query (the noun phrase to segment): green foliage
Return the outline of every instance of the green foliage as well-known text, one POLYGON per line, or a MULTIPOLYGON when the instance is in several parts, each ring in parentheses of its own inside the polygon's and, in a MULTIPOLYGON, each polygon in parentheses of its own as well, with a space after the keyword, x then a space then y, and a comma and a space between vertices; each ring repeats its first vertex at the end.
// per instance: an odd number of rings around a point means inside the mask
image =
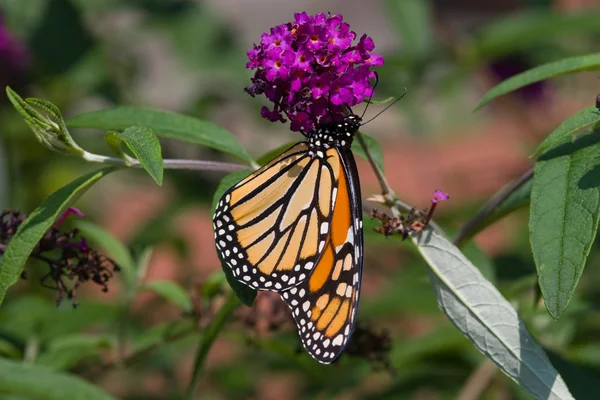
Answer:
POLYGON ((185 311, 189 313, 192 309, 192 302, 189 296, 183 288, 173 281, 159 280, 144 283, 139 290, 146 290, 154 292, 158 294, 168 301, 185 311))
POLYGON ((102 335, 95 335, 75 333, 57 338, 49 342, 47 347, 43 353, 36 359, 36 364, 46 367, 51 370, 68 370, 75 367, 80 362, 87 359, 99 357, 102 351, 109 350, 115 347, 115 338, 102 335))
MULTIPOLYGON (((457 192, 466 204, 443 203, 433 218, 449 232, 460 231, 460 249, 428 228, 411 236, 414 244, 372 231, 381 221, 364 218, 366 244, 363 295, 358 313, 359 324, 371 333, 389 329, 383 340, 361 336, 358 328, 344 356, 333 366, 319 365, 303 351, 285 305, 264 295, 253 309, 236 310, 241 303, 252 307, 258 293, 237 281, 223 262, 221 272, 195 262, 213 259, 212 238, 204 235, 217 201, 229 188, 292 145, 275 148, 254 162, 249 153, 272 147, 258 131, 246 131, 260 106, 240 89, 249 84, 242 45, 235 30, 210 9, 192 2, 51 0, 6 0, 2 10, 7 25, 32 51, 33 66, 26 90, 54 101, 22 97, 7 87, 7 95, 16 112, 0 103, 0 202, 25 211, 36 208, 9 242, 0 247, 0 323, 0 397, 8 399, 112 399, 93 385, 109 387, 125 400, 142 398, 259 397, 264 395, 254 376, 291 377, 297 398, 361 397, 375 400, 419 397, 460 398, 475 377, 481 382, 481 398, 595 399, 600 365, 599 326, 595 320, 599 292, 598 247, 595 242, 600 206, 598 187, 600 112, 590 103, 548 133, 533 155, 540 155, 534 168, 487 199, 457 192), (173 171, 160 194, 168 194, 136 227, 120 226, 124 244, 109 231, 88 220, 102 216, 102 226, 111 226, 116 214, 111 185, 101 185, 85 199, 86 220, 64 222, 77 227, 90 245, 115 261, 122 268, 109 284, 110 295, 100 297, 78 288, 78 309, 65 302, 56 308, 55 294, 38 284, 49 271, 47 261, 30 260, 26 278, 12 288, 40 238, 67 207, 113 168, 92 172, 56 191, 56 183, 74 179, 84 161, 143 168, 162 186, 164 168, 183 165, 166 157, 188 157, 207 171, 173 171), (170 51, 157 54, 185 70, 177 80, 162 74, 159 82, 191 83, 182 94, 160 93, 160 102, 183 113, 119 104, 156 104, 156 78, 143 36, 149 32, 170 51), (530 220, 513 218, 503 228, 510 242, 487 253, 470 239, 494 223, 529 204, 530 220), (113 20, 122 9, 140 16, 124 35, 120 30, 90 28, 89 21, 113 20), (222 119, 249 145, 248 150, 227 129, 190 115, 222 119), (104 144, 98 135, 76 131, 77 144, 66 127, 107 130, 104 144), (489 357, 505 375, 478 376, 489 357), (91 109, 90 103, 112 108, 77 115, 65 123, 62 116, 91 109), (191 349, 197 348, 191 375, 181 378, 191 349), (224 163, 232 155, 252 167, 223 176, 241 166, 224 163), (161 270, 164 255, 177 260, 178 271, 161 270), (118 158, 101 156, 87 150, 105 149, 107 143, 118 158), (158 313, 165 301, 179 309, 174 313, 158 313), (158 381, 151 394, 137 382, 158 381), (59 157, 36 144, 36 140, 48 149, 77 157, 59 157), (394 374, 378 370, 382 365, 394 368, 394 374), (137 297, 148 290, 160 296, 137 297), (23 118, 35 135, 27 134, 23 118), (485 204, 475 215, 473 205, 485 204)), ((385 50, 386 65, 379 69, 378 96, 396 96, 408 82, 411 95, 388 111, 402 113, 410 131, 444 146, 444 141, 428 135, 435 126, 464 128, 471 105, 464 102, 485 76, 495 79, 491 60, 538 66, 499 83, 482 98, 476 108, 525 86, 561 75, 600 69, 596 33, 600 32, 599 12, 559 13, 543 7, 515 13, 475 27, 474 33, 432 21, 447 12, 434 1, 386 1, 386 13, 398 35, 399 51, 385 50)), ((351 150, 383 172, 385 151, 374 137, 363 135, 366 150, 356 138, 351 150)), ((402 201, 415 186, 424 191, 436 190, 428 179, 394 187, 402 201)), ((553 93, 573 95, 582 87, 578 75, 553 93)), ((511 120, 526 121, 528 115, 520 106, 503 110, 511 120)), ((386 178, 395 186, 399 179, 390 156, 386 178)), ((445 164, 423 165, 416 156, 411 166, 416 173, 445 164)), ((363 183, 363 198, 380 192, 366 179, 363 183)), ((124 186, 134 186, 126 173, 121 175, 124 186)), ((391 127, 388 139, 405 127, 391 127)), ((137 191, 141 204, 147 193, 137 191)))
POLYGON ((198 346, 194 363, 191 382, 188 392, 190 398, 194 398, 194 393, 201 378, 206 358, 211 347, 224 325, 234 311, 240 304, 239 299, 234 295, 230 295, 224 304, 214 318, 210 326, 208 326, 198 346))
POLYGON ((6 89, 7 96, 15 108, 23 118, 35 135, 38 141, 44 146, 51 150, 69 155, 81 156, 84 152, 72 139, 66 127, 62 116, 57 106, 47 101, 34 98, 29 98, 24 100, 15 92, 7 86, 6 89), (46 114, 42 114, 38 109, 43 111, 46 114))
POLYGON ((572 133, 592 124, 598 123, 600 120, 600 111, 593 105, 578 112, 571 117, 567 119, 549 135, 545 138, 532 155, 533 156, 539 155, 548 149, 555 146, 566 138, 570 137, 572 133))
POLYGON ((135 262, 128 248, 110 232, 96 224, 86 221, 79 220, 74 224, 88 240, 92 243, 99 246, 108 256, 110 256, 121 269, 126 285, 131 288, 136 283, 136 267, 135 262))
POLYGON ((554 77, 583 71, 600 69, 600 53, 574 57, 553 62, 536 67, 507 79, 490 90, 480 99, 475 108, 477 110, 490 101, 502 95, 509 93, 527 85, 554 77))
POLYGON ((600 190, 596 171, 600 162, 600 145, 595 133, 581 138, 570 144, 565 144, 544 153, 536 164, 531 194, 531 206, 529 228, 531 245, 538 273, 540 286, 548 310, 553 318, 559 318, 567 306, 576 288, 598 229, 598 219, 600 211, 600 190))
POLYGON ((596 12, 568 13, 558 13, 551 10, 537 9, 539 10, 516 13, 512 13, 505 17, 498 19, 478 30, 474 35, 473 52, 482 60, 488 60, 521 50, 528 49, 547 43, 555 39, 575 34, 598 33, 600 29, 597 23, 600 13, 596 12))
POLYGON ((396 29, 398 29, 403 41, 402 54, 409 59, 413 59, 420 61, 428 57, 433 47, 431 8, 430 0, 406 0, 402 1, 388 0, 386 6, 396 29))
POLYGON ((429 228, 419 233, 410 235, 431 270, 430 277, 440 308, 466 337, 507 375, 536 398, 552 397, 568 399, 572 398, 566 385, 547 357, 545 353, 528 331, 524 322, 510 304, 489 281, 488 282, 459 250, 444 238, 429 228))
POLYGON ((152 129, 157 135, 172 138, 213 148, 237 157, 242 160, 252 162, 251 158, 233 135, 225 129, 213 124, 196 118, 167 111, 148 108, 128 106, 123 106, 110 109, 94 111, 78 115, 67 121, 67 126, 78 128, 94 128, 106 130, 122 130, 134 126, 142 126, 152 129))
POLYGON ((4 298, 7 289, 17 281, 23 270, 25 263, 39 241, 59 216, 85 192, 90 186, 115 169, 108 167, 82 176, 52 194, 42 205, 32 212, 26 220, 21 224, 9 243, 0 262, 0 304, 4 298))
POLYGON ((0 393, 14 395, 22 396, 27 399, 36 400, 62 400, 66 399, 79 400, 110 400, 114 398, 93 385, 78 377, 60 372, 54 372, 44 367, 36 366, 8 360, 4 359, 0 359, 0 393))
POLYGON ((154 134, 151 129, 143 127, 130 127, 120 132, 116 132, 112 133, 112 137, 117 136, 129 149, 135 156, 143 167, 159 186, 162 186, 163 176, 163 162, 160 143, 154 134))

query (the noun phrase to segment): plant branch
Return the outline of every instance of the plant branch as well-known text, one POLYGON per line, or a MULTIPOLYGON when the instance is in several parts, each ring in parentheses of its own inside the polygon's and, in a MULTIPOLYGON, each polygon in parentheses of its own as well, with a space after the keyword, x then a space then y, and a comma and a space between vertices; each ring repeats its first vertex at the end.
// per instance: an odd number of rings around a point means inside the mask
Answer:
MULTIPOLYGON (((395 217, 399 217, 401 209, 408 212, 415 207, 399 199, 387 180, 384 173, 375 161, 361 133, 359 132, 355 135, 363 149, 380 185, 386 206, 390 208, 395 217)), ((444 236, 444 232, 438 224, 433 221, 429 221, 429 225, 436 231, 444 236)))
POLYGON ((203 370, 204 363, 211 347, 222 328, 233 312, 241 303, 234 293, 230 293, 229 296, 223 305, 219 310, 211 323, 206 329, 200 341, 196 354, 192 376, 186 398, 189 400, 194 400, 196 388, 200 381, 203 370))
POLYGON ((488 359, 482 362, 469 377, 457 397, 457 400, 475 400, 480 399, 482 394, 494 377, 498 370, 495 364, 488 359))
MULTIPOLYGON (((374 160, 374 159, 361 133, 357 131, 356 137, 358 140, 366 155, 368 160, 371 165, 381 187, 383 195, 387 203, 393 203, 397 198, 396 194, 389 184, 385 175, 381 169, 374 160)), ((387 204, 392 205, 394 204, 387 204)))
POLYGON ((533 177, 534 171, 532 167, 518 178, 510 183, 502 190, 490 199, 482 209, 470 220, 463 226, 454 239, 453 242, 456 246, 460 246, 464 241, 472 235, 479 226, 482 223, 492 214, 497 207, 501 204, 512 194, 533 177))
MULTIPOLYGON (((248 169, 252 167, 244 165, 224 162, 199 160, 177 159, 164 159, 163 164, 165 169, 176 169, 199 170, 209 171, 230 172, 234 172, 248 169)), ((105 156, 84 152, 83 157, 86 161, 94 162, 125 167, 141 168, 142 166, 138 160, 134 160, 128 162, 121 158, 105 156)))

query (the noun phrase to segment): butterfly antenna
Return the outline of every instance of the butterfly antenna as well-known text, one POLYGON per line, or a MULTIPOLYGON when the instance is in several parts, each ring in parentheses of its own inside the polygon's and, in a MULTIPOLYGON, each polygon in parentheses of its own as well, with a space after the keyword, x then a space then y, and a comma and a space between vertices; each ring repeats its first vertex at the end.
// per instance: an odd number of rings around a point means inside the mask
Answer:
POLYGON ((363 126, 372 121, 384 112, 391 107, 406 95, 407 91, 407 89, 405 86, 403 94, 396 99, 390 104, 377 114, 373 117, 367 121, 361 124, 361 126, 363 126))
POLYGON ((377 72, 374 71, 375 77, 376 80, 371 94, 369 98, 366 106, 361 116, 360 115, 361 121, 364 116, 368 108, 374 94, 375 88, 377 87, 379 79, 378 76, 377 72))

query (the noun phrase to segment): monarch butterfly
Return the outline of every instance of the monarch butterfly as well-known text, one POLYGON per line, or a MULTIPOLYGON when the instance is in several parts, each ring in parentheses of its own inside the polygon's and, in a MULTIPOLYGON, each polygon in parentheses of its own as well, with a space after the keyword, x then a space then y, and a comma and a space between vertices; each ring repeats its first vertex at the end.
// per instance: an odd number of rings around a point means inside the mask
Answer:
POLYGON ((361 125, 361 117, 350 112, 342 121, 318 125, 306 135, 306 141, 298 143, 224 193, 217 205, 213 219, 216 245, 224 262, 239 281, 257 290, 277 291, 291 309, 304 347, 313 358, 322 363, 331 363, 339 357, 346 346, 354 327, 359 298, 363 260, 363 236, 361 199, 358 173, 353 155, 350 149, 354 136, 361 125))

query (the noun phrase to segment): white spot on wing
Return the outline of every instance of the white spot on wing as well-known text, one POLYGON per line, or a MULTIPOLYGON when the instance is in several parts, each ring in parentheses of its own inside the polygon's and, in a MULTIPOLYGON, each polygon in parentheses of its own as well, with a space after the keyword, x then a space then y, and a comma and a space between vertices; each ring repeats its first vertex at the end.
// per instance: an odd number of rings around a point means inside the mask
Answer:
POLYGON ((336 346, 340 346, 343 344, 344 340, 344 335, 340 334, 333 339, 332 344, 336 346))

